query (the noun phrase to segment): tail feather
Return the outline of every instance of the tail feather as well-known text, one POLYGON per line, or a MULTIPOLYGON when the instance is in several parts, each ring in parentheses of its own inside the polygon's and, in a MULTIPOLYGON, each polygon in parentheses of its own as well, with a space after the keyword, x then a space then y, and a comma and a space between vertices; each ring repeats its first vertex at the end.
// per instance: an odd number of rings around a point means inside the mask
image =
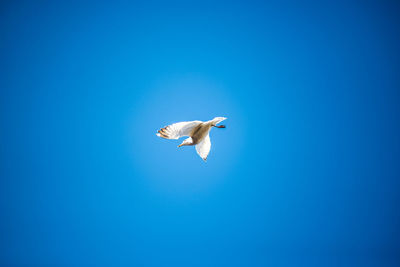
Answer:
POLYGON ((216 124, 217 124, 227 119, 226 117, 215 117, 212 121, 216 124))

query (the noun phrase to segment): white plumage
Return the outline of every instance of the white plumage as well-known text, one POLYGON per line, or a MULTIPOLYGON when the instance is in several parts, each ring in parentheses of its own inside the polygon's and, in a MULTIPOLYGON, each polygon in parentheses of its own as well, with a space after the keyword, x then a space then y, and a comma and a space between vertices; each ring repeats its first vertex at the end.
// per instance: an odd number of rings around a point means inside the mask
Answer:
POLYGON ((200 121, 189 121, 176 123, 172 124, 160 129, 156 134, 158 136, 167 139, 178 139, 184 136, 189 136, 177 147, 186 146, 196 146, 196 150, 199 156, 206 162, 209 152, 211 148, 211 144, 210 140, 209 133, 212 127, 221 128, 225 128, 224 125, 217 126, 217 124, 226 119, 225 117, 216 117, 209 121, 204 122, 200 121))

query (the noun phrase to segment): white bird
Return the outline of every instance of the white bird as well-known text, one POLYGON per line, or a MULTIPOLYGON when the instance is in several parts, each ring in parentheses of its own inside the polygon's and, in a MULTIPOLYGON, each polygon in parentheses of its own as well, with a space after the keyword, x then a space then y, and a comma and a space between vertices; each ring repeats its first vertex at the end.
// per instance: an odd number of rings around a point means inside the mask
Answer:
POLYGON ((182 142, 178 147, 185 146, 196 146, 196 150, 199 156, 205 161, 206 161, 208 155, 211 147, 209 133, 212 127, 221 128, 225 128, 224 125, 217 126, 217 124, 226 119, 225 117, 216 117, 213 119, 205 122, 199 121, 188 121, 176 123, 166 126, 160 129, 156 134, 158 136, 167 139, 178 139, 184 136, 190 136, 182 142))

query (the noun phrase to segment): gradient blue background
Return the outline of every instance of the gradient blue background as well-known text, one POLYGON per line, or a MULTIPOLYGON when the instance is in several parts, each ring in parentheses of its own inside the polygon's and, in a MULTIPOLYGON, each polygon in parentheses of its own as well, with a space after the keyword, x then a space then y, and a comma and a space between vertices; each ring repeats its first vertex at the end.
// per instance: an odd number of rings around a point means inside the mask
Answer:
POLYGON ((0 5, 0 266, 63 266, 399 266, 400 262, 400 115, 399 111, 400 91, 400 6, 394 1, 269 1, 261 2, 235 1, 111 2, 5 1, 0 5), (202 162, 192 147, 176 148, 179 142, 157 138, 154 132, 164 125, 183 120, 207 120, 216 116, 227 116, 227 129, 213 129, 211 133, 212 148, 207 163, 202 162))

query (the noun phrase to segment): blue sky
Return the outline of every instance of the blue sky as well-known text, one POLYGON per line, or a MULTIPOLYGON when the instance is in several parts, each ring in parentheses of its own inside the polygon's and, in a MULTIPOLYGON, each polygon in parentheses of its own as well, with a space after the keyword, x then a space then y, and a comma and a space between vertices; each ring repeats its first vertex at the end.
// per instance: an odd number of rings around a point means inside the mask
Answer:
POLYGON ((268 1, 260 2, 238 1, 161 2, 153 1, 90 2, 17 2, 7 1, 0 5, 0 213, 0 265, 115 266, 397 266, 400 261, 400 181, 400 136, 399 89, 400 36, 399 5, 394 1, 268 1), (216 116, 225 116, 227 128, 211 130, 212 149, 205 164, 192 147, 177 148, 179 141, 158 139, 155 134, 159 128, 174 122, 188 120, 208 120, 216 116))

